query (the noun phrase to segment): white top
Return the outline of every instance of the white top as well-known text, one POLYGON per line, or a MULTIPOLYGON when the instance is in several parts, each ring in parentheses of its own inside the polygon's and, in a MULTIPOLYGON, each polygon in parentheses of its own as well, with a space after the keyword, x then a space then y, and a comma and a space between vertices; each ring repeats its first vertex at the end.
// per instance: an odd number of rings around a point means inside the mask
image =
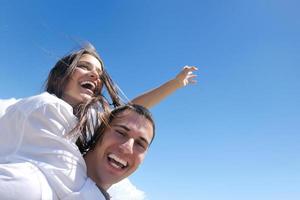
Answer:
POLYGON ((0 99, 0 119, 1 117, 1 116, 5 114, 7 108, 11 105, 17 102, 18 100, 14 98, 10 98, 12 99, 0 99))
MULTIPOLYGON (((86 176, 86 166, 81 154, 75 144, 76 138, 70 139, 65 138, 66 134, 70 132, 78 120, 73 114, 73 110, 71 106, 62 100, 46 92, 39 95, 20 100, 7 108, 4 115, 0 119, 0 163, 4 164, 13 163, 24 163, 29 162, 41 170, 47 180, 55 195, 59 199, 105 199, 103 195, 92 180, 86 176)), ((1 179, 3 172, 4 165, 0 165, 0 182, 5 180, 1 179)), ((6 188, 2 188, 0 183, 0 197, 2 192, 6 192, 6 188)), ((23 192, 28 193, 28 190, 23 192)), ((20 166, 18 170, 22 169, 20 166)), ((32 178, 30 175, 28 178, 32 178)))

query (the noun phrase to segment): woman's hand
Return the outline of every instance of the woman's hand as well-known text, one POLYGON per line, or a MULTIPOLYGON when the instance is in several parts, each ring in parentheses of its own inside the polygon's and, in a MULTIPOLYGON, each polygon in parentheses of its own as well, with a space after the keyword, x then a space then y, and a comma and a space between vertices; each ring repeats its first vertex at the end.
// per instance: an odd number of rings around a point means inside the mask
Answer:
POLYGON ((197 81, 194 79, 198 76, 192 72, 198 70, 197 67, 193 66, 184 66, 179 74, 178 73, 174 80, 176 81, 179 87, 183 87, 189 84, 195 84, 197 81))

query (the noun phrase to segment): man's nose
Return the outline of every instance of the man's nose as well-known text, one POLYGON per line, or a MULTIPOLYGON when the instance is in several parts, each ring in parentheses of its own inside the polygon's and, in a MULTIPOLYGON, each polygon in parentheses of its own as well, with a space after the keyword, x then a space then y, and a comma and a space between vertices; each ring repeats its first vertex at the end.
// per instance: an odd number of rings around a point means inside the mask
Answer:
POLYGON ((130 138, 120 146, 123 148, 121 148, 123 152, 124 153, 128 154, 132 154, 133 153, 134 139, 132 138, 130 138))

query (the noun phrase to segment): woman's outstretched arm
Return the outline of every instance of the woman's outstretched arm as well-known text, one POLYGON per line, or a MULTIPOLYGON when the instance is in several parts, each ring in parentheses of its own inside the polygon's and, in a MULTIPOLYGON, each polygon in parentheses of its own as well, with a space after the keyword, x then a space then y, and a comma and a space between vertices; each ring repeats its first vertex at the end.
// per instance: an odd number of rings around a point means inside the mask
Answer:
POLYGON ((166 82, 160 86, 144 93, 140 95, 132 100, 132 103, 138 104, 148 108, 152 107, 161 101, 174 92, 178 89, 183 87, 189 84, 196 83, 195 79, 197 75, 192 73, 197 70, 198 70, 196 67, 192 66, 185 66, 181 71, 175 78, 170 80, 166 82))

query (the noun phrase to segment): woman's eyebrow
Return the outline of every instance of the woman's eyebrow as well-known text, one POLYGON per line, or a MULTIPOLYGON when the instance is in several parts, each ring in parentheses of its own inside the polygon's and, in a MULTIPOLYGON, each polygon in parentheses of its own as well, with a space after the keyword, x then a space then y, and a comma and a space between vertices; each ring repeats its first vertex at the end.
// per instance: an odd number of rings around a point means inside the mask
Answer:
POLYGON ((83 64, 93 68, 94 69, 95 68, 100 75, 102 72, 102 65, 101 68, 95 66, 91 63, 86 61, 80 61, 79 60, 78 65, 83 64))
POLYGON ((93 66, 90 62, 84 61, 79 61, 78 64, 83 64, 91 66, 93 66))

